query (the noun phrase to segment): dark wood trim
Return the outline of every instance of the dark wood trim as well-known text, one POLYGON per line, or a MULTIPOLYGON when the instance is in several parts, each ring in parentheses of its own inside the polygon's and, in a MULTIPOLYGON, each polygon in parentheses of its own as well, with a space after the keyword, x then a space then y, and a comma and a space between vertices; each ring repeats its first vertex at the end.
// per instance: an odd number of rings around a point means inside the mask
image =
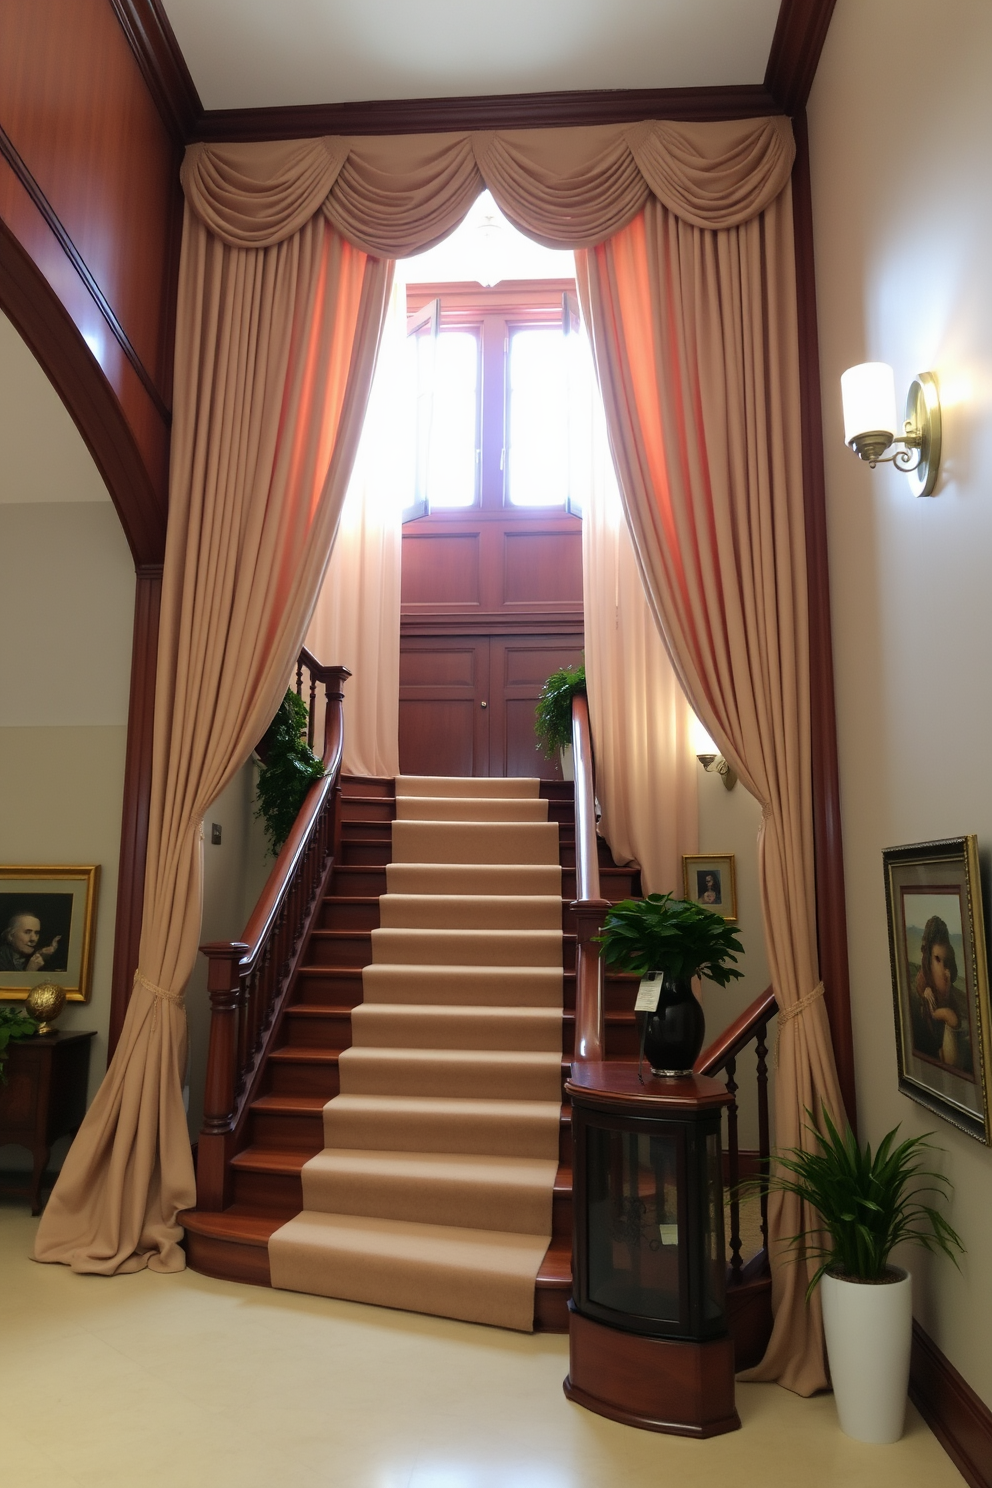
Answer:
POLYGON ((128 726, 125 772, 108 1047, 108 1060, 113 1054, 122 1030, 138 960, 149 822, 156 667, 162 576, 161 565, 137 569, 128 726))
POLYGON ((174 141, 181 147, 191 138, 204 110, 195 85, 161 0, 109 0, 134 54, 149 92, 174 141))
POLYGON ((31 349, 74 420, 111 494, 137 567, 163 561, 166 520, 165 506, 155 489, 116 394, 67 311, 40 270, 7 225, 0 220, 0 305, 31 349))
POLYGON ((782 0, 764 80, 764 88, 775 101, 780 111, 794 117, 805 109, 836 0, 782 0))
POLYGON ((830 603, 812 208, 806 118, 803 112, 794 121, 797 154, 793 174, 793 203, 796 262, 810 659, 812 775, 816 879, 816 904, 820 974, 824 984, 838 1074, 848 1118, 856 1130, 857 1114, 846 917, 846 907, 830 603))
POLYGON ((160 417, 168 428, 171 421, 171 412, 161 396, 153 378, 144 365, 112 307, 49 201, 8 135, 0 126, 0 151, 53 234, 103 316, 108 326, 139 378, 160 417))
POLYGON ((629 122, 658 118, 700 121, 755 117, 783 112, 762 84, 670 89, 596 90, 424 99, 408 99, 248 109, 206 110, 195 125, 193 138, 206 141, 260 140, 339 135, 376 135, 581 126, 629 122))
POLYGON ((918 1322, 914 1321, 910 1387, 910 1398, 971 1488, 992 1488, 992 1412, 950 1362, 918 1322))

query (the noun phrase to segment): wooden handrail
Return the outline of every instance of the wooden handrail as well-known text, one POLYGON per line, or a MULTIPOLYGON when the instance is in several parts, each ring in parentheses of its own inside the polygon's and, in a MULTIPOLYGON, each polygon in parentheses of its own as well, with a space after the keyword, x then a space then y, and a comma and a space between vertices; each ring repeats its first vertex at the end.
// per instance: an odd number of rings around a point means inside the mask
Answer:
POLYGON ((572 698, 572 739, 574 776, 576 899, 571 905, 577 931, 574 1057, 576 1062, 599 1061, 605 1059, 603 973, 599 947, 594 938, 601 933, 609 903, 601 897, 596 819, 593 756, 587 699, 583 693, 572 698))
POLYGON ((695 1073, 702 1076, 713 1076, 724 1069, 728 1060, 736 1057, 754 1040, 758 1027, 768 1023, 778 1010, 776 997, 770 986, 738 1016, 698 1058, 694 1067, 695 1073))
POLYGON ((754 1262, 743 1265, 739 1207, 739 1185, 741 1177, 740 1151, 738 1137, 737 1060, 750 1044, 755 1044, 758 1112, 758 1135, 757 1176, 760 1180, 761 1227, 764 1252, 764 1264, 767 1260, 768 1234, 768 1194, 767 1181, 770 1159, 767 1047, 767 1025, 779 1010, 774 990, 769 987, 743 1011, 700 1056, 694 1067, 696 1074, 708 1076, 724 1075, 732 1101, 727 1110, 727 1157, 730 1221, 730 1256, 728 1280, 730 1285, 741 1285, 755 1266, 754 1262))
POLYGON ((327 880, 340 849, 340 775, 343 739, 343 683, 352 674, 343 666, 322 666, 304 648, 297 664, 297 693, 302 696, 302 673, 309 671, 309 736, 312 741, 317 685, 324 686, 323 776, 310 788, 239 941, 209 943, 200 947, 209 962, 208 978, 211 1012, 203 1125, 198 1146, 197 1208, 222 1211, 230 1199, 230 1164, 264 1065, 265 1055, 279 1028, 285 995, 320 907, 327 880))

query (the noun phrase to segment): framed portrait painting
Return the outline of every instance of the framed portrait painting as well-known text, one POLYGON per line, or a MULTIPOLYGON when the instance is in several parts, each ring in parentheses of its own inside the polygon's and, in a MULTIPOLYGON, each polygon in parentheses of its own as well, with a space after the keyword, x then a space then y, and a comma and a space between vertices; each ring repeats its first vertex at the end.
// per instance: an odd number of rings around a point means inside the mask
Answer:
POLYGON ((989 985, 976 837, 969 836, 887 849, 883 854, 900 1091, 986 1144, 992 1143, 989 1097, 991 1085, 989 985))
POLYGON ((91 993, 93 945, 99 866, 31 866, 0 866, 0 1001, 23 1000, 31 989, 42 982, 53 982, 64 989, 68 1001, 88 1002, 91 993))
POLYGON ((729 921, 736 922, 737 916, 735 861, 733 853, 712 855, 683 855, 683 898, 713 911, 729 921))

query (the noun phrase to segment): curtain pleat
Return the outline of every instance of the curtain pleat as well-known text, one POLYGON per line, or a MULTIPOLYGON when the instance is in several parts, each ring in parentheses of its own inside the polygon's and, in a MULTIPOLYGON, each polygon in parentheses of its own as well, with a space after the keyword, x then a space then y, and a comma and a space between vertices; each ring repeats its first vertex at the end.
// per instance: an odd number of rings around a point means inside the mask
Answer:
MULTIPOLYGON (((837 1120, 844 1115, 817 963, 810 758, 808 629, 791 191, 787 188, 759 217, 717 232, 682 221, 654 199, 626 230, 577 259, 580 294, 591 330, 621 490, 646 593, 693 708, 764 810, 759 845, 759 879, 768 956, 780 1012, 775 1136, 779 1147, 811 1146, 805 1112, 826 1106, 837 1120)), ((804 1302, 812 1263, 785 1259, 786 1240, 813 1221, 792 1197, 777 1195, 771 1206, 775 1327, 766 1357, 751 1378, 775 1379, 804 1395, 826 1386, 818 1296, 804 1302)))
POLYGON ((104 1275, 143 1268, 178 1271, 184 1264, 177 1213, 195 1202, 194 1177, 181 1093, 187 1055, 183 991, 193 968, 200 934, 203 814, 241 767, 274 713, 298 653, 332 543, 364 415, 391 267, 356 250, 317 214, 291 238, 269 248, 230 249, 187 213, 179 293, 170 505, 158 655, 149 836, 138 972, 119 1047, 68 1156, 36 1234, 34 1258, 104 1275))

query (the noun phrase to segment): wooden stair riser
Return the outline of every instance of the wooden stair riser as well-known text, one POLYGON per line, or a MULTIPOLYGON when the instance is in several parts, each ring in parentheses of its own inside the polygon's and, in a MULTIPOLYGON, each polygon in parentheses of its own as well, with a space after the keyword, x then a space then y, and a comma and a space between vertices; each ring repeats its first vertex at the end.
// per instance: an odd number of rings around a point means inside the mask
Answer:
MULTIPOLYGON (((244 1153, 233 1168, 233 1202, 256 1211, 293 1218, 303 1207, 302 1165, 311 1154, 299 1154, 299 1168, 294 1172, 276 1172, 250 1166, 251 1153, 244 1153)), ((570 1238, 572 1230, 572 1197, 571 1170, 566 1170, 556 1179, 552 1203, 552 1235, 559 1238, 570 1238)))
POLYGON ((349 776, 344 774, 341 777, 342 800, 358 798, 379 797, 395 798, 395 783, 393 779, 349 776))
POLYGON ((340 1093, 340 1085, 337 1059, 322 1057, 327 1051, 312 1049, 302 1051, 303 1058, 285 1059, 286 1048, 276 1051, 271 1055, 267 1066, 264 1094, 320 1096, 325 1102, 340 1093))
MULTIPOLYGON (((349 1005, 311 1002, 297 1004, 287 1010, 286 1021, 287 1043, 289 1047, 340 1049, 350 1047, 353 1041, 351 1010, 357 1003, 349 1005)), ((607 1053, 609 1057, 636 1057, 639 1045, 638 1031, 631 1011, 607 1013, 606 1022, 607 1053)), ((562 1024, 562 1053, 570 1056, 574 1049, 574 1012, 565 1010, 562 1024)))
POLYGON ((362 838, 342 838, 341 851, 341 862, 343 866, 371 866, 384 868, 391 860, 391 844, 390 840, 362 838))
POLYGON ((348 897, 367 896, 377 898, 387 892, 387 878, 385 868, 356 866, 348 867, 339 866, 334 869, 330 884, 331 895, 348 897))
MULTIPOLYGON (((309 1113, 283 1113, 269 1112, 263 1109, 253 1109, 249 1133, 249 1145, 254 1148, 284 1151, 295 1150, 314 1156, 325 1146, 322 1106, 309 1113)), ((572 1165, 571 1110, 564 1106, 559 1127, 559 1165, 570 1170, 572 1165)))
POLYGON ((379 896, 353 896, 345 897, 331 896, 324 899, 318 919, 317 929, 328 930, 371 930, 379 927, 380 919, 379 896))
POLYGON ((392 842, 392 817, 387 817, 380 820, 346 819, 341 822, 341 832, 342 842, 365 841, 381 842, 390 850, 392 842))
POLYGON ((361 968, 372 963, 371 930, 336 931, 318 930, 311 937, 307 957, 308 966, 327 966, 337 968, 361 968))
POLYGON ((363 1000, 362 968, 309 967, 302 970, 297 979, 294 1004, 317 1005, 329 1007, 354 1007, 363 1000))
POLYGON ((365 798, 353 799, 342 797, 341 808, 341 824, 364 822, 372 823, 391 822, 395 817, 395 802, 391 799, 374 800, 365 798))

